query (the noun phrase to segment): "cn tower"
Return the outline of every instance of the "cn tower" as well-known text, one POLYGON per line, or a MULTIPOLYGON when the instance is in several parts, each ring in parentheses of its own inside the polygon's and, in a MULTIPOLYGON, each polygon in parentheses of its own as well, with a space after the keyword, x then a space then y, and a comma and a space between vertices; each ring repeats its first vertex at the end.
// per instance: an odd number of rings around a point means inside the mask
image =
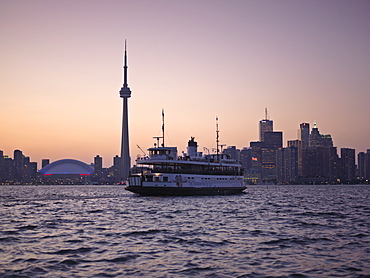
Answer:
POLYGON ((127 62, 126 42, 125 40, 124 63, 124 83, 122 87, 119 92, 122 99, 123 97, 123 107, 122 128, 121 151, 121 159, 119 175, 120 175, 120 181, 125 181, 129 178, 130 164, 129 141, 128 117, 128 100, 131 96, 131 91, 127 83, 127 67, 128 69, 127 62))

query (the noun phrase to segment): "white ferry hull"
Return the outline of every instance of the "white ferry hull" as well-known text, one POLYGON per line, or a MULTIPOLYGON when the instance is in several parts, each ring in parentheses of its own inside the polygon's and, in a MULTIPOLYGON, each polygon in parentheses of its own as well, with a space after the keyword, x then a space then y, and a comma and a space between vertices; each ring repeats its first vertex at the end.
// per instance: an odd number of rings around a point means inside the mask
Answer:
POLYGON ((178 196, 201 195, 222 195, 241 194, 246 188, 242 176, 225 176, 211 175, 207 176, 201 175, 177 175, 173 174, 171 175, 167 174, 164 181, 162 174, 158 174, 148 181, 147 178, 140 175, 130 177, 129 186, 125 189, 137 194, 148 196, 178 196))
POLYGON ((142 196, 201 196, 222 195, 226 195, 241 194, 246 187, 245 186, 241 187, 197 187, 199 188, 191 187, 167 187, 145 186, 129 186, 125 189, 142 196))

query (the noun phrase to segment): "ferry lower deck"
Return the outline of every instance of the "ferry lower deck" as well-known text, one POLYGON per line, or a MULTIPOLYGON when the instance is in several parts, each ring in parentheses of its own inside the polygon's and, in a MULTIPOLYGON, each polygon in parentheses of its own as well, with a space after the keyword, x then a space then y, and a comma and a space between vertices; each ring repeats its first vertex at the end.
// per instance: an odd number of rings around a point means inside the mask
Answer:
POLYGON ((144 174, 140 174, 132 175, 129 180, 129 185, 126 190, 143 195, 215 195, 224 194, 226 195, 240 193, 246 188, 243 180, 243 176, 219 175, 205 175, 183 174, 157 173, 148 173, 144 174))

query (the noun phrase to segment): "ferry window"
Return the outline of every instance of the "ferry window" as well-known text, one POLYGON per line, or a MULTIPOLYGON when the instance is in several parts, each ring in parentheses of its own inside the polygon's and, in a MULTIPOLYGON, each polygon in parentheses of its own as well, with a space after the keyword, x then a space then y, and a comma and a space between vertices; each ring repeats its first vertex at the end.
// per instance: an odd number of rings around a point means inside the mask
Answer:
POLYGON ((159 181, 159 177, 155 177, 155 181, 159 181))
POLYGON ((168 181, 168 177, 163 177, 163 181, 166 182, 168 181))

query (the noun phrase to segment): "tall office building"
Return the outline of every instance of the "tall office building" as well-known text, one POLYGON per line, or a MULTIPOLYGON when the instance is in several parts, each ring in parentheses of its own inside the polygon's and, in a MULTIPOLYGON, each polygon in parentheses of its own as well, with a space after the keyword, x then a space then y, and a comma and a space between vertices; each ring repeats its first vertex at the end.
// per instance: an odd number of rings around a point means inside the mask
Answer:
POLYGON ((23 182, 27 183, 31 183, 36 182, 37 168, 37 163, 35 162, 30 162, 29 159, 28 160, 25 164, 25 170, 23 180, 23 182))
POLYGON ((260 173, 261 172, 262 162, 262 152, 263 142, 257 141, 255 142, 250 142, 251 156, 251 168, 254 169, 260 173))
POLYGON ((366 152, 359 152, 357 156, 358 168, 358 178, 361 180, 369 180, 370 178, 370 149, 367 149, 366 152))
POLYGON ((235 159, 237 161, 239 160, 239 156, 240 150, 235 147, 237 146, 228 146, 227 148, 223 150, 223 153, 227 155, 232 159, 235 159))
POLYGON ((350 182, 355 180, 356 176, 355 152, 355 149, 347 148, 341 148, 340 169, 340 178, 342 182, 350 182))
POLYGON ((297 181, 298 175, 298 148, 294 146, 291 146, 287 148, 281 148, 276 151, 276 168, 277 182, 286 184, 289 183, 294 183, 297 181))
MULTIPOLYGON (((280 148, 282 148, 283 134, 282 132, 267 132, 263 135, 265 136, 263 143, 262 141, 262 168, 267 169, 274 169, 276 165, 276 151, 280 148)), ((269 175, 273 175, 273 173, 269 173, 269 175)))
POLYGON ((101 158, 98 154, 95 158, 94 156, 94 178, 98 180, 100 180, 102 179, 103 169, 103 165, 102 156, 101 158))
POLYGON ((252 168, 252 148, 248 148, 244 147, 240 152, 239 159, 239 161, 243 168, 247 169, 248 170, 252 168))
POLYGON ((259 122, 260 136, 259 140, 262 142, 265 140, 265 133, 268 132, 272 132, 273 130, 273 121, 265 119, 259 122))
POLYGON ((370 180, 370 149, 367 149, 367 151, 365 155, 364 167, 365 173, 365 178, 369 180, 370 180))
POLYGON ((319 183, 333 183, 337 181, 338 175, 338 162, 337 147, 311 147, 302 150, 302 182, 319 183))
POLYGON ((23 178, 24 172, 24 157, 22 151, 18 150, 14 150, 14 154, 13 158, 14 164, 14 180, 17 182, 21 182, 23 178))
POLYGON ((265 118, 259 122, 259 129, 260 141, 256 142, 251 142, 250 146, 252 150, 252 159, 251 163, 252 168, 260 173, 263 181, 274 181, 276 178, 276 151, 282 147, 282 132, 273 132, 273 121, 270 120, 267 113, 267 109, 265 109, 265 118))
MULTIPOLYGON (((291 147, 295 147, 297 148, 298 156, 298 175, 300 176, 304 175, 302 173, 302 151, 303 149, 302 144, 302 140, 298 139, 296 140, 290 140, 287 142, 288 148, 291 147)), ((298 134, 299 132, 301 130, 298 130, 298 134)), ((306 147, 305 149, 307 149, 306 147)))
POLYGON ((14 182, 14 168, 15 168, 13 159, 7 156, 4 156, 3 167, 4 167, 2 170, 3 178, 3 182, 14 182))
POLYGON ((298 132, 298 140, 302 141, 302 148, 308 148, 309 144, 310 128, 310 127, 309 123, 301 123, 298 132))
POLYGON ((365 156, 366 158, 365 152, 359 152, 357 162, 358 160, 358 165, 357 167, 358 173, 357 177, 361 180, 365 179, 366 178, 365 161, 365 156))
POLYGON ((120 179, 120 173, 121 159, 122 158, 117 155, 113 158, 112 176, 114 177, 114 182, 117 183, 123 180, 120 179))
POLYGON ((5 173, 4 168, 5 170, 4 163, 4 159, 3 152, 4 151, 0 150, 0 184, 3 181, 4 177, 4 171, 5 173))
POLYGON ((127 75, 127 68, 128 70, 127 62, 127 58, 126 43, 125 41, 124 64, 124 83, 119 93, 121 98, 123 98, 123 107, 122 128, 121 151, 121 161, 119 173, 120 181, 125 181, 129 178, 130 164, 129 141, 128 115, 128 100, 131 96, 131 91, 128 86, 127 75))
POLYGON ((265 119, 261 120, 259 123, 259 141, 262 142, 265 140, 265 133, 268 132, 273 132, 273 121, 269 120, 267 113, 267 108, 265 108, 265 119))
POLYGON ((316 125, 316 123, 314 123, 314 127, 313 127, 310 135, 309 136, 309 147, 333 147, 333 142, 330 134, 325 134, 327 135, 320 134, 320 133, 316 125))
POLYGON ((369 180, 370 180, 370 149, 367 149, 366 152, 360 152, 358 155, 358 176, 360 179, 369 180))

